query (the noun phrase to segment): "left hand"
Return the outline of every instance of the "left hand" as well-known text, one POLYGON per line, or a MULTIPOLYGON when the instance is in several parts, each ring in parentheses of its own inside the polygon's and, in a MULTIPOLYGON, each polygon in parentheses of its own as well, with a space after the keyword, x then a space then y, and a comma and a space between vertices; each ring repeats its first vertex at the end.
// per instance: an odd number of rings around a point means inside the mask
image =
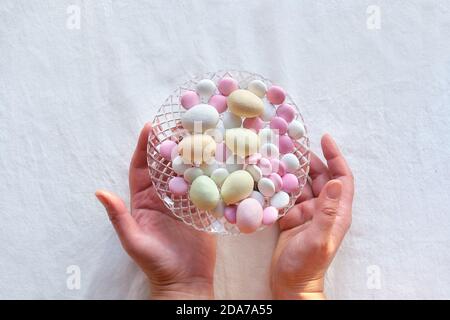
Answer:
POLYGON ((150 124, 146 124, 141 133, 129 168, 129 181, 131 201, 131 213, 119 197, 109 192, 101 190, 96 192, 96 196, 105 207, 124 249, 146 274, 150 281, 152 298, 169 299, 206 299, 213 298, 213 278, 216 256, 216 240, 214 236, 198 231, 176 219, 163 204, 156 192, 150 179, 147 161, 147 142, 149 133, 152 129, 150 124))

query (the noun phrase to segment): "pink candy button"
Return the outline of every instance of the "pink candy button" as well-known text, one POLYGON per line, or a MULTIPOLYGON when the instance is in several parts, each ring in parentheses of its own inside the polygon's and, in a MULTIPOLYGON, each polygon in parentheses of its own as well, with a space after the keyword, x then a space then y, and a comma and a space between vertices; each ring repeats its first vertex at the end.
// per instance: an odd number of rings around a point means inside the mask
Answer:
POLYGON ((238 82, 234 79, 230 77, 225 77, 221 79, 218 84, 218 89, 222 95, 227 96, 232 92, 238 89, 238 82))
POLYGON ((265 176, 269 176, 272 172, 272 166, 270 160, 266 158, 261 158, 258 165, 261 170, 262 174, 265 176))
POLYGON ((264 127, 264 123, 262 119, 258 117, 253 117, 255 118, 246 118, 243 122, 243 127, 249 129, 253 130, 257 133, 260 132, 258 131, 264 127))
POLYGON ((187 194, 188 190, 188 185, 186 181, 183 178, 179 177, 173 177, 169 182, 169 189, 173 194, 177 196, 181 196, 187 194))
POLYGON ((216 109, 219 113, 223 113, 227 109, 227 105, 226 101, 227 99, 225 96, 221 95, 214 95, 210 98, 209 103, 209 104, 216 108, 216 109))
POLYGON ((187 91, 181 96, 180 101, 181 105, 186 109, 189 109, 195 105, 199 104, 200 103, 200 99, 197 93, 192 91, 187 91))
POLYGON ((288 124, 284 118, 280 117, 275 117, 271 119, 270 124, 270 128, 274 130, 278 130, 278 134, 280 135, 284 135, 287 131, 288 127, 288 124))
POLYGON ((283 103, 285 99, 286 95, 284 90, 280 87, 278 86, 271 86, 267 92, 267 97, 269 101, 273 104, 278 105, 283 103))
POLYGON ((278 116, 282 118, 289 123, 294 119, 296 115, 296 111, 294 107, 288 104, 286 104, 284 103, 277 108, 276 113, 278 116))
POLYGON ((280 153, 284 154, 291 153, 294 149, 294 145, 290 137, 286 135, 279 137, 279 149, 280 153))
POLYGON ((286 172, 286 167, 284 163, 283 162, 276 158, 271 158, 273 159, 270 159, 272 167, 272 171, 273 173, 277 173, 278 175, 283 176, 286 172))
POLYGON ((265 225, 270 225, 274 223, 277 220, 278 216, 278 211, 275 207, 271 206, 269 206, 263 210, 263 216, 262 223, 265 225))
POLYGON ((269 179, 274 183, 275 187, 275 191, 277 192, 282 190, 283 186, 283 181, 280 175, 276 173, 272 173, 269 175, 269 179))
POLYGON ((299 187, 299 183, 297 177, 294 175, 290 173, 288 173, 284 175, 282 179, 283 183, 282 190, 286 192, 291 193, 297 191, 299 187))

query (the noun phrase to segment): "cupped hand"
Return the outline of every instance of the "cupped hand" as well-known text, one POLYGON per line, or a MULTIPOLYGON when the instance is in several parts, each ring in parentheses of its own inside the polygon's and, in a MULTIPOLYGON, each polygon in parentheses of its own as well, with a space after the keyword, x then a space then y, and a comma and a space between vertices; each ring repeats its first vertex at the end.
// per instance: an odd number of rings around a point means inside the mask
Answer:
POLYGON ((148 136, 152 129, 150 124, 146 124, 142 130, 129 168, 129 181, 131 205, 130 212, 122 199, 108 191, 98 190, 95 195, 105 207, 109 217, 125 250, 147 275, 150 281, 152 298, 175 299, 207 299, 213 297, 213 277, 216 255, 216 240, 214 236, 191 228, 175 218, 162 203, 155 190, 150 179, 147 163, 147 142, 148 136))
POLYGON ((311 154, 310 175, 312 183, 307 185, 297 203, 279 223, 281 232, 272 258, 271 275, 271 282, 272 292, 275 298, 284 299, 297 299, 308 298, 319 299, 324 298, 324 277, 327 269, 334 257, 351 223, 352 204, 354 191, 354 181, 352 173, 336 144, 330 135, 324 135, 321 142, 323 153, 327 164, 323 163, 316 155, 311 154))

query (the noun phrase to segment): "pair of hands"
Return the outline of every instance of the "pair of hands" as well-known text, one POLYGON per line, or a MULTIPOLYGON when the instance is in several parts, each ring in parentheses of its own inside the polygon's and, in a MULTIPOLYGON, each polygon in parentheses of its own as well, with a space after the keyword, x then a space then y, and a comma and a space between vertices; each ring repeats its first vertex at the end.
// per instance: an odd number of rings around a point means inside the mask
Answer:
MULTIPOLYGON (((109 192, 101 190, 96 192, 96 196, 104 206, 125 250, 146 274, 150 281, 152 299, 214 299, 213 279, 216 256, 216 239, 213 235, 198 231, 177 220, 162 203, 155 191, 150 180, 147 164, 147 141, 151 128, 149 123, 142 130, 130 165, 129 178, 131 201, 131 212, 119 197, 109 192)), ((334 141, 328 134, 322 138, 322 148, 324 156, 327 161, 327 166, 315 155, 311 153, 310 174, 313 183, 306 186, 297 203, 279 223, 281 230, 276 248, 273 254, 271 270, 271 286, 274 298, 283 299, 324 299, 324 279, 325 273, 351 223, 351 211, 354 188, 352 173, 334 141)))

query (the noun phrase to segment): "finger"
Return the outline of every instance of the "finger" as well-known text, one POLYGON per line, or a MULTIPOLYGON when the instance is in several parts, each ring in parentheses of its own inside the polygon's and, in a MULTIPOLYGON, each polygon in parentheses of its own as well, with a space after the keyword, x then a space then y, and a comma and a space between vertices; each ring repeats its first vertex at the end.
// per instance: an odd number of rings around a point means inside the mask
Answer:
POLYGON ((352 173, 346 161, 333 138, 329 134, 325 134, 322 138, 321 143, 324 156, 327 161, 328 168, 332 178, 335 179, 341 177, 351 177, 352 173))
POLYGON ((342 191, 342 182, 338 180, 330 180, 324 187, 317 200, 316 205, 316 210, 314 214, 312 223, 315 229, 319 231, 321 234, 328 235, 330 232, 335 222, 339 207, 342 191))
POLYGON ((311 152, 310 161, 310 172, 309 174, 312 180, 312 184, 311 184, 313 195, 317 197, 320 193, 323 187, 330 179, 329 172, 328 168, 317 155, 311 152))
POLYGON ((130 190, 132 195, 136 194, 136 193, 151 187, 152 183, 151 184, 150 176, 148 171, 147 156, 147 145, 148 137, 152 129, 151 123, 147 123, 143 128, 139 136, 137 145, 132 158, 130 166, 129 178, 130 190))
POLYGON ((106 210, 110 220, 115 229, 118 236, 121 242, 125 249, 129 248, 133 243, 133 237, 137 235, 140 231, 138 224, 130 214, 124 202, 120 198, 113 194, 109 192, 101 190, 97 190, 95 194, 99 201, 102 203, 106 210))
POLYGON ((279 224, 281 231, 282 231, 294 228, 305 223, 311 219, 314 211, 314 203, 311 201, 306 201, 298 204, 291 208, 286 215, 279 220, 279 224))

